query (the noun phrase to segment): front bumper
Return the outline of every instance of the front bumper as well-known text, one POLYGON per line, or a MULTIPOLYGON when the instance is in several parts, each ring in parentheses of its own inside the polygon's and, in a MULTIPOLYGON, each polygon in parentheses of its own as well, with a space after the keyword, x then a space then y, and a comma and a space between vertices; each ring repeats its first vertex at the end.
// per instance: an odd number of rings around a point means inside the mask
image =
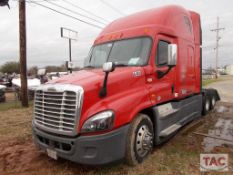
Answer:
POLYGON ((52 135, 40 130, 33 126, 33 133, 34 141, 40 149, 45 150, 49 148, 56 151, 58 157, 82 164, 95 165, 101 165, 111 163, 123 159, 125 155, 126 142, 129 125, 124 126, 108 133, 98 135, 90 136, 79 136, 74 138, 70 138, 52 135))

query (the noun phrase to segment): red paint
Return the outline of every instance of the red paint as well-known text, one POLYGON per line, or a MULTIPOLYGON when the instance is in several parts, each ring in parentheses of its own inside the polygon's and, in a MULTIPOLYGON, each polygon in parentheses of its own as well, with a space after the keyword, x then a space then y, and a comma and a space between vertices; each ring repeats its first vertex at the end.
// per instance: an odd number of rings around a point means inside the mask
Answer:
POLYGON ((103 82, 104 76, 102 69, 84 70, 54 81, 51 83, 67 83, 81 85, 84 89, 84 100, 82 112, 78 128, 79 131, 86 120, 98 112, 108 109, 115 111, 115 122, 114 129, 130 122, 137 113, 144 109, 160 103, 167 102, 175 98, 175 93, 179 93, 177 98, 180 99, 192 94, 200 93, 200 17, 197 13, 188 11, 178 6, 167 6, 134 14, 114 21, 105 28, 99 35, 95 41, 94 45, 115 40, 145 36, 150 37, 153 41, 151 52, 149 58, 148 65, 143 67, 126 67, 118 68, 109 74, 107 89, 108 94, 105 98, 101 99, 98 95, 103 82), (177 65, 165 76, 161 79, 157 79, 156 71, 161 70, 165 71, 169 67, 156 67, 155 62, 156 49, 159 40, 165 40, 178 45, 178 54, 177 65), (136 77, 132 76, 134 71, 141 71, 141 76, 136 77), (184 18, 190 19, 190 28, 187 24, 184 18), (170 91, 172 85, 174 86, 174 94, 170 91), (186 94, 182 94, 182 89, 186 90, 186 94))

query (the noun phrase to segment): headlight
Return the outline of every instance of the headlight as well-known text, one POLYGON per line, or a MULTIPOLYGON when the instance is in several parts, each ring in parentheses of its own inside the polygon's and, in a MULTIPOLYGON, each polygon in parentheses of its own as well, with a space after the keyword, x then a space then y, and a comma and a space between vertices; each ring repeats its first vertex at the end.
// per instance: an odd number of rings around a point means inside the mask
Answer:
POLYGON ((85 122, 81 130, 82 133, 90 132, 94 132, 107 130, 112 129, 114 122, 114 115, 113 111, 109 111, 111 110, 107 111, 101 112, 93 116, 85 122))

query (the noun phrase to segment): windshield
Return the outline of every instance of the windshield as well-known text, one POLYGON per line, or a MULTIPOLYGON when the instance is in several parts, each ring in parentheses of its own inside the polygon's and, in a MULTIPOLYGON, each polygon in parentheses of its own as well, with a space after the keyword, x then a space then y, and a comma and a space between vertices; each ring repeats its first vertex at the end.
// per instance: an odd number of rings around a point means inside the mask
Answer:
POLYGON ((85 66, 94 67, 102 67, 103 63, 108 62, 113 62, 117 65, 122 66, 142 66, 147 64, 148 56, 151 46, 151 39, 147 37, 143 37, 145 38, 137 38, 118 41, 102 44, 94 46, 91 51, 88 58, 85 66))

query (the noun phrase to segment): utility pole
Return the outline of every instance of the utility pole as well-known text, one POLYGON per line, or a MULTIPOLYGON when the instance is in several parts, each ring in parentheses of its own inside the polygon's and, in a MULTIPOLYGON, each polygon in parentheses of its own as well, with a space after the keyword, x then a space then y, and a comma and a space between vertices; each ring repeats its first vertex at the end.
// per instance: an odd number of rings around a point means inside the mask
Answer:
POLYGON ((224 28, 220 28, 219 25, 219 17, 217 17, 217 27, 216 28, 211 30, 212 32, 216 32, 216 48, 215 46, 216 54, 215 67, 216 65, 215 69, 216 73, 216 78, 218 78, 218 74, 217 76, 218 72, 218 55, 219 41, 221 38, 219 35, 219 31, 222 30, 226 29, 224 28))
MULTIPOLYGON (((69 60, 71 64, 72 62, 72 57, 71 44, 71 39, 69 39, 69 60)), ((72 68, 70 68, 70 73, 72 73, 72 68)))
POLYGON ((20 46, 20 70, 21 88, 21 102, 23 107, 28 107, 28 95, 27 78, 27 62, 26 57, 27 59, 26 48, 26 4, 25 0, 19 0, 19 24, 20 46))

